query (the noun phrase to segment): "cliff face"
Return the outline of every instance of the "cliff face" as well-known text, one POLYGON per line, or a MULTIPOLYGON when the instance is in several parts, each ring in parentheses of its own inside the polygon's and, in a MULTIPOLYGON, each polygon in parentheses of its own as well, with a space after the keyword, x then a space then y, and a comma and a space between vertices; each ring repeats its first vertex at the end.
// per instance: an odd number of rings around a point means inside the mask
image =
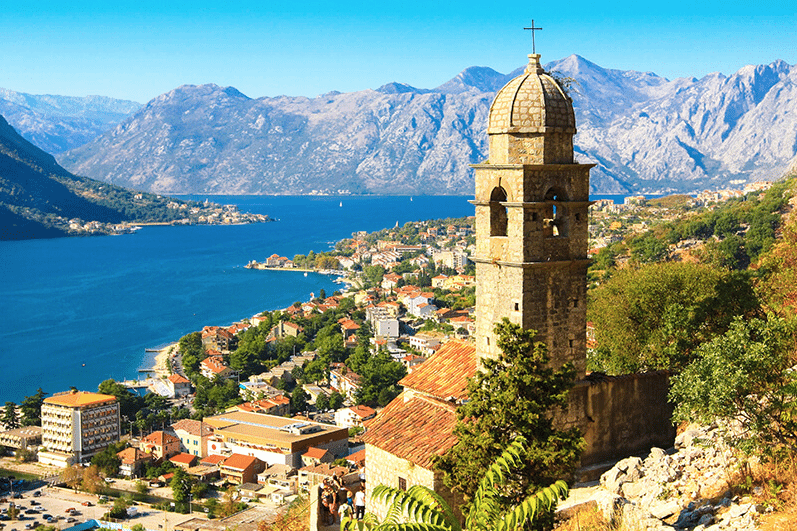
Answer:
MULTIPOLYGON (((469 165, 487 158, 486 115, 496 90, 519 72, 503 75, 485 67, 471 67, 436 89, 425 90, 398 83, 354 93, 330 93, 315 98, 285 97, 251 99, 232 88, 209 85, 180 87, 155 99, 118 126, 85 145, 59 157, 64 166, 78 174, 159 193, 302 194, 315 190, 386 194, 472 194, 474 181, 469 165)), ((577 115, 576 159, 597 164, 590 178, 593 193, 687 192, 779 177, 797 154, 797 68, 780 61, 767 65, 745 67, 730 77, 715 73, 700 79, 668 80, 650 73, 604 69, 580 57, 572 56, 546 65, 548 70, 574 80, 570 88, 577 115)))
POLYGON ((101 96, 75 97, 51 95, 33 95, 0 88, 0 114, 25 138, 48 153, 57 154, 87 143, 119 123, 141 107, 140 103, 124 100, 118 100, 101 96))

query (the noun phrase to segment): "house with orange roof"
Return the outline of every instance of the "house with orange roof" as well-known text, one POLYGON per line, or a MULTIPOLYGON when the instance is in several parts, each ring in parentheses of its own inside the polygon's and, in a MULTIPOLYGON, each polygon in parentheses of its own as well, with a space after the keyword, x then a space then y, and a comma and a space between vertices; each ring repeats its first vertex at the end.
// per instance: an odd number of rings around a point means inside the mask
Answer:
POLYGON ((190 381, 186 378, 178 374, 172 374, 167 378, 167 383, 171 396, 177 398, 189 395, 192 390, 190 381))
POLYGON ((156 431, 139 440, 139 449, 153 456, 154 459, 160 459, 167 458, 180 452, 180 440, 175 435, 162 431, 156 431))
POLYGON ((302 455, 302 463, 304 467, 318 465, 322 463, 330 463, 335 460, 331 453, 326 449, 311 447, 302 455))
POLYGON ((382 484, 396 488, 405 488, 410 485, 419 484, 424 485, 439 493, 454 507, 460 505, 443 483, 443 474, 435 470, 433 464, 435 457, 442 454, 455 444, 457 439, 453 432, 456 421, 456 405, 467 398, 467 380, 476 374, 477 366, 476 350, 474 344, 457 341, 450 341, 441 347, 437 354, 419 366, 399 382, 405 390, 374 418, 365 423, 366 431, 364 438, 368 460, 366 467, 369 494, 372 485, 382 484))
POLYGON ((335 412, 335 425, 348 428, 358 427, 362 427, 365 421, 372 419, 376 416, 376 412, 374 409, 364 405, 358 405, 339 409, 335 412))
POLYGON ((219 464, 219 469, 221 478, 235 484, 241 485, 247 483, 255 483, 257 474, 263 471, 265 467, 265 463, 253 456, 240 454, 232 454, 219 464))
POLYGON ((117 453, 117 456, 120 460, 119 474, 129 477, 137 477, 148 463, 152 461, 152 456, 149 454, 140 450, 139 448, 129 447, 117 453))
POLYGON ((178 454, 171 456, 168 460, 175 465, 186 470, 194 465, 197 460, 197 456, 186 453, 178 453, 178 454))
POLYGON ((236 378, 237 372, 225 365, 223 361, 217 357, 209 357, 200 362, 200 373, 207 378, 211 380, 216 378, 223 379, 236 378))
POLYGON ((201 421, 190 419, 183 419, 172 424, 171 428, 180 442, 180 451, 200 457, 207 456, 207 442, 213 431, 210 426, 201 421))
POLYGON ((201 335, 204 348, 214 348, 224 352, 232 349, 237 338, 226 328, 215 326, 207 326, 203 328, 201 335))

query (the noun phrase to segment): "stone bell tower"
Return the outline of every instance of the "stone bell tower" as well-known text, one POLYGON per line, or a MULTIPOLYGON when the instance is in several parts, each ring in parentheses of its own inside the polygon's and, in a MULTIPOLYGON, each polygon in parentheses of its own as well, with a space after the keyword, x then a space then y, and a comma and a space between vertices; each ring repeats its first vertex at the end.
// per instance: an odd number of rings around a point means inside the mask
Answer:
POLYGON ((476 350, 479 357, 498 358, 499 352, 492 326, 503 318, 538 332, 537 338, 548 345, 552 365, 557 367, 570 360, 576 366, 578 378, 584 378, 586 357, 586 282, 588 238, 589 170, 594 165, 574 163, 573 138, 576 132, 572 101, 554 79, 545 73, 539 62, 540 54, 531 54, 525 72, 512 80, 498 92, 491 106, 488 125, 489 160, 475 166, 476 251, 472 259, 476 264, 476 350))

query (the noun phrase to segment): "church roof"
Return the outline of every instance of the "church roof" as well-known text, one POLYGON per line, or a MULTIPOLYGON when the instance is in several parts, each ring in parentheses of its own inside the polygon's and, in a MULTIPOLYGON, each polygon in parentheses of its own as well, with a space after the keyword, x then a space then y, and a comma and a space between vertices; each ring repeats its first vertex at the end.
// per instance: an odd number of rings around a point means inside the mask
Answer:
POLYGON ((574 110, 571 101, 553 78, 547 74, 539 63, 539 54, 529 54, 529 62, 524 73, 507 83, 497 94, 490 108, 488 127, 488 134, 512 133, 536 133, 557 132, 576 133, 574 110))
POLYGON ((399 382, 403 386, 422 393, 427 394, 442 400, 446 400, 452 397, 457 400, 465 398, 467 389, 467 382, 469 378, 475 375, 477 368, 477 358, 474 344, 460 341, 450 341, 445 344, 430 358, 425 362, 417 367, 408 375, 399 382))
POLYGON ((366 443, 426 469, 431 469, 434 456, 443 454, 456 443, 457 437, 452 433, 456 422, 455 404, 440 400, 405 391, 395 399, 375 418, 366 424, 367 430, 363 438, 366 443))

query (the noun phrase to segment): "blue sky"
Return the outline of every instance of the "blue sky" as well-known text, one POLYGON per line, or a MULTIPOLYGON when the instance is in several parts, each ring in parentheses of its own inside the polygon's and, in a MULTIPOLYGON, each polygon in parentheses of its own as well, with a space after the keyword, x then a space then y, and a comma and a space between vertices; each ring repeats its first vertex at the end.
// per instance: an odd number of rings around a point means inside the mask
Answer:
POLYGON ((504 74, 525 63, 532 46, 530 32, 521 29, 533 20, 544 29, 537 33, 537 49, 544 63, 576 53, 606 68, 651 71, 666 77, 701 77, 716 70, 729 75, 747 64, 761 64, 780 59, 797 64, 797 4, 794 0, 730 1, 611 2, 447 1, 298 2, 229 0, 45 1, 6 1, 0 16, 0 87, 33 94, 100 95, 145 102, 182 84, 212 83, 235 87, 248 96, 304 95, 311 97, 334 90, 344 92, 374 88, 395 80, 425 89, 440 85, 470 65, 489 66, 504 74))

